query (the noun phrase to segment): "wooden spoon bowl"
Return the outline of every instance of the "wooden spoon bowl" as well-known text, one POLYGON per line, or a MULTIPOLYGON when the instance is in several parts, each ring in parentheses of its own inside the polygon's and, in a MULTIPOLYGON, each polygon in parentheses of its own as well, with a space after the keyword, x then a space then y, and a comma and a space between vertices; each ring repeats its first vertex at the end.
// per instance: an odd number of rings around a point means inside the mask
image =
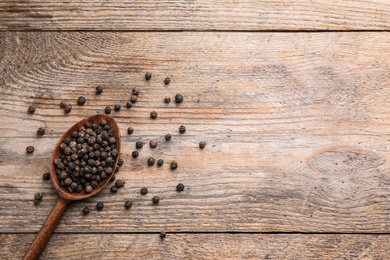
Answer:
POLYGON ((104 188, 110 180, 116 169, 119 158, 121 143, 121 139, 119 129, 115 121, 112 117, 105 115, 95 115, 86 118, 80 121, 70 128, 62 137, 57 144, 51 157, 50 164, 50 176, 53 184, 58 193, 58 197, 57 201, 42 227, 23 258, 25 260, 29 260, 38 259, 53 231, 70 202, 87 198, 96 194, 104 188), (118 154, 113 163, 113 172, 100 182, 97 187, 90 193, 85 192, 85 190, 79 193, 71 193, 64 187, 60 185, 56 172, 56 167, 54 163, 55 159, 59 158, 62 153, 60 149, 60 144, 63 143, 64 139, 71 136, 73 132, 78 130, 78 128, 88 122, 99 124, 101 120, 106 120, 114 134, 113 137, 117 138, 115 146, 118 151, 118 154))

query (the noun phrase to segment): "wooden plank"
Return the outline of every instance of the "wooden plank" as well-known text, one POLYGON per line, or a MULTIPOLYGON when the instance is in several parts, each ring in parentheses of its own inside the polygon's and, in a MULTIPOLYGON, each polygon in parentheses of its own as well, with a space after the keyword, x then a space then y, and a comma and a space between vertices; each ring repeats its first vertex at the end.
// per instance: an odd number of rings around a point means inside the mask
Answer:
POLYGON ((0 4, 0 30, 7 30, 239 30, 379 30, 390 30, 390 3, 386 0, 361 0, 357 1, 347 0, 322 0, 314 1, 310 0, 288 1, 260 0, 247 0, 238 2, 221 0, 209 1, 204 0, 192 1, 183 0, 179 1, 124 1, 120 0, 106 1, 101 0, 79 1, 4 0, 0 4))
POLYGON ((70 206, 58 228, 58 232, 157 232, 161 230, 187 232, 257 231, 272 232, 366 232, 385 233, 389 231, 388 145, 389 99, 388 78, 390 33, 197 33, 27 32, 8 32, 1 34, 1 65, 0 119, 7 124, 0 124, 0 197, 1 201, 0 228, 3 232, 37 232, 54 203, 55 195, 50 183, 41 181, 41 174, 47 170, 51 152, 59 136, 76 121, 105 107, 127 99, 132 85, 141 85, 140 101, 131 109, 114 113, 123 134, 123 154, 126 164, 120 174, 129 182, 117 195, 111 195, 107 188, 100 196, 70 206), (161 144, 153 151, 145 145, 137 161, 129 157, 139 137, 146 142, 156 136, 161 144), (163 168, 145 166, 148 156, 162 157, 167 162, 176 159, 180 168, 172 173, 166 164, 163 168), (62 99, 73 103, 80 94, 88 98, 87 104, 81 108, 75 105, 71 114, 65 116, 58 106, 62 99), (104 212, 93 211, 89 217, 81 217, 81 208, 86 205, 93 207, 100 199, 107 204, 104 212), (180 105, 162 103, 163 96, 182 93, 186 100, 180 105), (41 205, 34 208, 31 197, 40 190, 46 194, 41 205), (47 136, 38 139, 34 133, 39 126, 47 127, 47 136), (127 197, 136 201, 132 210, 126 211, 122 204, 127 197), (93 89, 98 84, 106 86, 102 96, 95 96, 93 89), (155 194, 163 197, 159 206, 151 206, 151 197, 155 194), (25 147, 30 144, 36 145, 36 153, 26 157, 25 147), (175 186, 182 181, 188 188, 184 193, 176 193, 175 186), (33 116, 25 112, 29 104, 37 104, 37 110, 33 116), (147 70, 153 73, 152 81, 146 83, 142 76, 147 70), (182 137, 176 132, 182 123, 189 129, 182 137), (138 190, 144 186, 150 188, 150 194, 141 197, 138 190), (169 132, 175 135, 170 143, 165 143, 162 136, 169 132), (126 136, 125 131, 130 124, 137 130, 132 136, 126 136), (150 120, 148 114, 155 109, 160 115, 157 120, 150 120), (197 146, 202 139, 210 144, 202 151, 197 146), (173 82, 164 87, 163 80, 169 74, 173 82), (22 180, 15 182, 15 176, 23 176, 22 180))
MULTIPOLYGON (((390 256, 387 247, 390 242, 390 235, 361 235, 277 234, 172 234, 168 233, 165 239, 161 240, 158 234, 55 234, 48 243, 40 259, 155 259, 386 259, 390 256)), ((1 234, 0 239, 0 247, 3 259, 20 259, 27 248, 34 235, 30 234, 1 234)))

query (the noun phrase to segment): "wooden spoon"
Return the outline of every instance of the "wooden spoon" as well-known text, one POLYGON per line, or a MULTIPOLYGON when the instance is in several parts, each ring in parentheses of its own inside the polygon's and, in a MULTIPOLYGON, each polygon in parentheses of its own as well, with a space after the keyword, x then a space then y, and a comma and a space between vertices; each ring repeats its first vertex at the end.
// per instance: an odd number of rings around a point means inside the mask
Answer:
POLYGON ((23 259, 26 260, 38 259, 52 233, 70 202, 87 198, 96 194, 106 186, 114 173, 118 162, 120 150, 121 139, 118 127, 115 121, 112 117, 105 115, 93 115, 95 116, 88 117, 82 120, 69 129, 58 142, 51 157, 50 164, 50 176, 53 184, 58 193, 57 201, 48 217, 24 256, 23 259), (61 186, 56 173, 56 169, 54 164, 54 160, 59 157, 62 153, 59 147, 66 137, 71 137, 72 133, 87 122, 99 124, 101 120, 106 120, 116 139, 117 140, 115 145, 119 155, 114 159, 113 172, 108 177, 100 182, 97 188, 90 193, 86 193, 84 189, 81 193, 70 193, 66 188, 61 186))

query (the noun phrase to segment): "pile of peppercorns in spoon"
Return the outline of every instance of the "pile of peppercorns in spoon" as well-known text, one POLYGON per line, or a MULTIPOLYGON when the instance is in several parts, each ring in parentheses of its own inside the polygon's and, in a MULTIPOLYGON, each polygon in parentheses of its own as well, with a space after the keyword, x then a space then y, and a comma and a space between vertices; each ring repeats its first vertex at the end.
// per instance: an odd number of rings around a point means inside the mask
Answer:
POLYGON ((56 171, 61 186, 66 187, 69 192, 82 192, 84 188, 87 193, 91 193, 98 185, 101 181, 107 178, 113 171, 113 163, 118 155, 118 151, 115 147, 116 139, 114 135, 106 121, 102 120, 99 125, 88 122, 78 128, 78 130, 72 133, 72 137, 65 138, 63 143, 60 144, 60 148, 63 153, 59 158, 55 159, 56 171))

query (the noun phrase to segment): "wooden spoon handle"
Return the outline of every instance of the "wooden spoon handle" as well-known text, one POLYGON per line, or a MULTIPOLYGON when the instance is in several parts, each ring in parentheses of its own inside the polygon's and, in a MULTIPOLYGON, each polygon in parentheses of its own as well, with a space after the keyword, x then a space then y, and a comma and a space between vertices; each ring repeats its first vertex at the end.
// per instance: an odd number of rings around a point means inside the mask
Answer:
POLYGON ((71 201, 65 199, 58 195, 58 199, 51 212, 32 243, 23 258, 23 260, 34 260, 38 258, 43 250, 52 233, 66 209, 68 205, 71 201))

